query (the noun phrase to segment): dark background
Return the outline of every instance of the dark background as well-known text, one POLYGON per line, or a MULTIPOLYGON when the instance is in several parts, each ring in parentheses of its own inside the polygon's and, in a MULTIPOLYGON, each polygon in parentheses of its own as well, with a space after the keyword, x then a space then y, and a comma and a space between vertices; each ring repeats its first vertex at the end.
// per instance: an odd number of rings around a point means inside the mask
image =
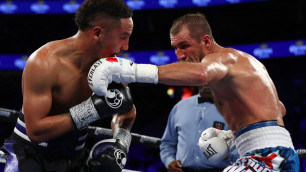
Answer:
MULTIPOLYGON (((169 38, 169 30, 173 20, 187 13, 201 12, 205 14, 211 25, 215 39, 219 45, 230 45, 256 43, 285 40, 306 39, 306 0, 274 0, 269 1, 200 8, 173 9, 163 10, 134 11, 134 30, 130 42, 130 50, 134 51, 155 50, 166 50, 171 49, 169 38)), ((73 22, 73 15, 6 15, 0 14, 0 54, 30 54, 42 45, 50 41, 70 37, 76 33, 77 29, 73 22)), ((298 57, 287 57, 279 59, 266 59, 261 61, 266 67, 275 83, 281 101, 285 104, 287 111, 285 118, 285 125, 291 134, 296 149, 306 149, 306 83, 305 56, 298 57)), ((182 87, 175 87, 175 97, 171 98, 166 93, 169 87, 165 85, 133 84, 130 85, 137 110, 137 118, 133 127, 132 132, 161 138, 166 124, 169 112, 176 102, 180 100, 182 93, 182 87)), ((20 84, 22 71, 0 71, 0 107, 17 110, 21 108, 22 101, 21 88, 20 84)), ((166 171, 159 159, 159 149, 138 144, 133 144, 130 150, 128 162, 126 168, 143 171, 166 171)), ((13 125, 6 122, 0 122, 1 146, 4 138, 10 135, 13 125)), ((110 118, 96 124, 104 127, 109 127, 110 118)), ((305 168, 306 160, 300 159, 305 168)))

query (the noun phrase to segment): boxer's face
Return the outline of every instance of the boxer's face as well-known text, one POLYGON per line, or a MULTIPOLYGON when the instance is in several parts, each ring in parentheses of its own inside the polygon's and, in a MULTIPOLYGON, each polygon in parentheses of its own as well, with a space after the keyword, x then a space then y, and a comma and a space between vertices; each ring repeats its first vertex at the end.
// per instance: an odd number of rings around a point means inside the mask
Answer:
POLYGON ((201 62, 202 58, 204 57, 204 53, 201 46, 201 42, 198 42, 190 36, 189 31, 186 27, 183 27, 179 33, 175 35, 170 34, 171 45, 174 49, 177 57, 179 61, 197 62, 201 62))
POLYGON ((121 25, 120 23, 116 24, 109 29, 106 30, 104 35, 100 42, 102 51, 101 54, 102 57, 106 57, 118 55, 122 53, 127 50, 128 50, 129 46, 129 39, 132 33, 133 27, 133 22, 132 18, 123 18, 125 19, 121 19, 121 25))

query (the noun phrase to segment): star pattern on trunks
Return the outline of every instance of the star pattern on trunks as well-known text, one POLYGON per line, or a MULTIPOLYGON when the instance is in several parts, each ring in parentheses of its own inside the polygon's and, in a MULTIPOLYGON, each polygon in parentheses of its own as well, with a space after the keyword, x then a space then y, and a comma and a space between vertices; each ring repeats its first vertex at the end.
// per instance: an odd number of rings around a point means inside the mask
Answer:
POLYGON ((264 162, 269 168, 273 169, 272 160, 278 156, 274 153, 273 153, 271 154, 267 157, 261 157, 255 156, 251 156, 252 158, 258 161, 264 162))

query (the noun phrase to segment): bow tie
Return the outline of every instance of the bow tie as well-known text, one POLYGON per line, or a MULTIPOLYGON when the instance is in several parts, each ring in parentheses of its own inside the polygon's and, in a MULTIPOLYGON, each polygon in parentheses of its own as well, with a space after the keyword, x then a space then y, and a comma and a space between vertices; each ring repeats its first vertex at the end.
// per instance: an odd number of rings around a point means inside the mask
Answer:
POLYGON ((214 103, 214 100, 212 98, 208 98, 198 97, 198 104, 206 102, 213 103, 214 103))

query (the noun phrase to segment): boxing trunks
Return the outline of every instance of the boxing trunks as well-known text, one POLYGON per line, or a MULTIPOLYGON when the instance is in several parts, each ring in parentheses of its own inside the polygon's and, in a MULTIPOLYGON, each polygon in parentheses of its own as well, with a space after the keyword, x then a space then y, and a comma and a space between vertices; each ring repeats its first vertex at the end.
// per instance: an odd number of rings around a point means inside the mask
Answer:
POLYGON ((293 144, 289 132, 284 128, 280 126, 274 121, 265 121, 249 125, 238 131, 235 135, 235 142, 237 150, 241 157, 231 166, 227 167, 223 172, 250 172, 254 171, 267 172, 274 172, 278 171, 287 172, 299 172, 299 159, 297 154, 294 149, 293 144))
POLYGON ((12 136, 4 142, 2 149, 6 154, 6 164, 4 172, 44 171, 49 171, 64 172, 68 171, 79 172, 87 171, 87 166, 85 165, 88 155, 88 151, 84 147, 87 136, 87 128, 80 131, 73 131, 51 140, 47 142, 43 142, 38 144, 31 142, 26 133, 24 118, 22 114, 18 117, 12 136))

